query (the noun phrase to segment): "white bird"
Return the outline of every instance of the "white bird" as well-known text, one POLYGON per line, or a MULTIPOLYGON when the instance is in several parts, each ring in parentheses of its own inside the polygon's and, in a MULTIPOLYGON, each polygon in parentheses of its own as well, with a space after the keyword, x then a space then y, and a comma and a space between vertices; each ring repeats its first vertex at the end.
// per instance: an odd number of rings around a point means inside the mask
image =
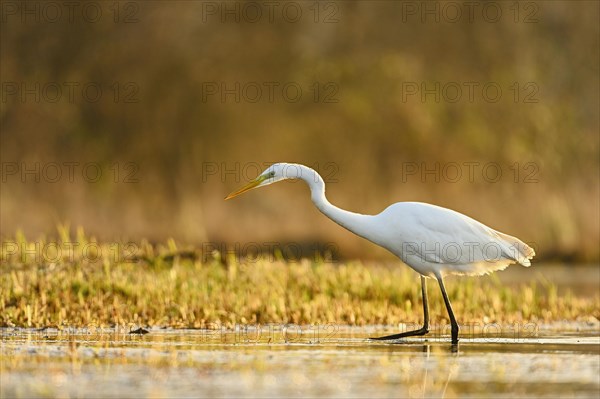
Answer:
POLYGON ((445 275, 482 275, 504 269, 510 264, 517 263, 528 267, 535 254, 534 250, 519 239, 499 232, 467 216, 449 209, 425 203, 415 202, 399 202, 391 205, 377 215, 365 215, 344 210, 331 204, 325 196, 325 183, 319 174, 311 168, 300 164, 276 163, 269 167, 250 183, 226 196, 226 200, 252 189, 265 186, 286 179, 300 179, 307 183, 310 189, 312 201, 321 212, 346 229, 388 250, 421 275, 424 318, 424 325, 420 329, 372 339, 391 340, 411 336, 424 335, 429 332, 429 317, 426 287, 426 278, 435 278, 439 284, 451 322, 451 337, 453 345, 458 342, 459 327, 453 312, 443 281, 445 275))

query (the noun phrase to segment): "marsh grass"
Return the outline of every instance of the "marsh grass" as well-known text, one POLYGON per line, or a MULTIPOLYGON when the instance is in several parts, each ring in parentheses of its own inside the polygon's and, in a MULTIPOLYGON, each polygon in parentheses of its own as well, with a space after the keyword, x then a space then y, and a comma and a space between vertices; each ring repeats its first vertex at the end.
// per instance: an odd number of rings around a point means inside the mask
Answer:
MULTIPOLYGON (((59 239, 28 241, 21 232, 2 242, 0 281, 0 326, 36 327, 142 325, 183 328, 206 328, 215 323, 228 327, 249 323, 346 324, 350 325, 420 323, 422 315, 419 277, 405 265, 363 264, 359 261, 331 262, 321 258, 288 261, 279 255, 244 258, 217 252, 202 254, 196 249, 181 246, 171 240, 164 244, 151 244, 145 241, 135 244, 100 243, 79 231, 71 238, 68 229, 59 229, 59 239)), ((478 278, 448 278, 447 285, 455 311, 463 322, 506 322, 575 320, 596 322, 600 317, 600 296, 583 296, 569 290, 559 293, 555 284, 532 271, 532 279, 516 285, 504 286, 495 275, 478 278)), ((430 309, 433 323, 447 323, 444 305, 435 284, 429 284, 430 309)))

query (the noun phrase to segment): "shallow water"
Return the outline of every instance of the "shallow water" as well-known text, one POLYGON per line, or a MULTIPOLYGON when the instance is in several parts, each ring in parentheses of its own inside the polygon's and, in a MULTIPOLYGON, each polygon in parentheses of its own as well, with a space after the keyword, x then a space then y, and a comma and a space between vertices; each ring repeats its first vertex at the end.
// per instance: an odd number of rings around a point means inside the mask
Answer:
POLYGON ((392 333, 392 330, 375 327, 357 328, 330 326, 271 326, 252 328, 201 330, 152 330, 146 335, 131 334, 118 328, 108 329, 62 330, 1 329, 0 397, 145 397, 149 396, 260 397, 298 396, 321 397, 329 396, 348 397, 524 397, 555 396, 596 397, 600 396, 600 337, 597 327, 581 332, 558 333, 544 329, 504 332, 490 330, 464 334, 458 346, 452 346, 447 336, 434 333, 431 337, 406 339, 395 344, 370 341, 366 337, 392 333))

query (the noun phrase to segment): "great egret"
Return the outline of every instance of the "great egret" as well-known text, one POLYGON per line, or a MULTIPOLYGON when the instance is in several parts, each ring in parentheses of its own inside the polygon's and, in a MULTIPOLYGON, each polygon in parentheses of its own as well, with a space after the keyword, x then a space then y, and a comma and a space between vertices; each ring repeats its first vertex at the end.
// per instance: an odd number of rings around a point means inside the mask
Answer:
POLYGON ((390 251, 421 275, 424 318, 424 325, 420 329, 372 339, 391 340, 411 336, 424 335, 429 332, 429 317, 426 284, 426 277, 435 278, 439 284, 451 322, 451 335, 453 345, 458 342, 459 327, 453 312, 442 278, 447 275, 481 275, 504 269, 514 262, 528 267, 535 254, 534 250, 519 239, 499 232, 469 217, 455 211, 430 204, 415 202, 399 202, 391 205, 377 215, 365 215, 343 210, 331 204, 325 196, 325 183, 319 174, 311 168, 300 164, 277 163, 272 165, 248 184, 227 196, 226 201, 251 189, 265 186, 286 179, 300 179, 307 183, 310 189, 312 201, 321 212, 346 229, 390 251))

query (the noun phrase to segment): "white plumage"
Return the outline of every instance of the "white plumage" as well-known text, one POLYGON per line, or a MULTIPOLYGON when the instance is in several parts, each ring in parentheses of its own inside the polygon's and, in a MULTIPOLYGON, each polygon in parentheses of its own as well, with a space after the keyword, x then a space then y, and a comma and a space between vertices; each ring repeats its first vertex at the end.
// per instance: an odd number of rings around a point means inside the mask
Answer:
POLYGON ((458 274, 480 275, 503 269, 512 263, 519 263, 524 266, 530 266, 530 260, 534 255, 534 251, 519 239, 496 231, 469 217, 452 210, 424 203, 414 202, 400 202, 390 206, 378 215, 373 216, 372 241, 391 251, 419 273, 426 276, 458 274))
POLYGON ((497 231, 465 215, 449 209, 429 204, 416 202, 400 202, 391 205, 377 215, 365 215, 344 210, 331 204, 325 196, 325 183, 319 174, 311 168, 299 164, 277 163, 268 168, 249 184, 230 194, 226 199, 232 198, 251 189, 268 185, 286 179, 300 179, 306 182, 310 188, 312 201, 321 212, 340 225, 360 236, 392 252, 421 275, 425 322, 422 329, 397 334, 376 339, 395 339, 413 335, 422 335, 428 332, 428 314, 425 276, 437 279, 441 289, 452 324, 452 343, 458 342, 458 327, 443 284, 443 277, 450 274, 481 275, 504 269, 510 264, 518 263, 524 266, 530 266, 535 253, 533 249, 519 239, 497 231))

